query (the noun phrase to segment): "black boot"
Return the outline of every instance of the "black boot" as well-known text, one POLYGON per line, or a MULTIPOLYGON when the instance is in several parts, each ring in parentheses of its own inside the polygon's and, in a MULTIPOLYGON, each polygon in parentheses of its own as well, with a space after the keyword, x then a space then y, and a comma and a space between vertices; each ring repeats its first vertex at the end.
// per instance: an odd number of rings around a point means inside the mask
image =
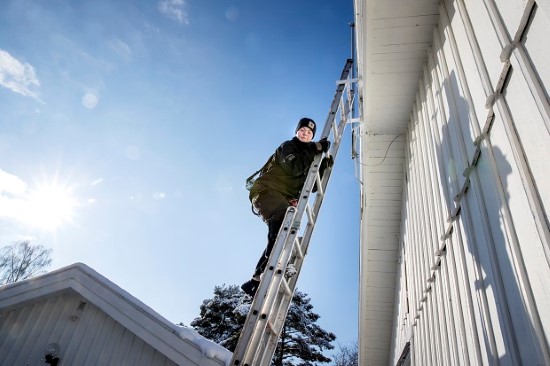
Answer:
POLYGON ((241 289, 247 294, 253 298, 259 286, 260 281, 253 279, 250 280, 241 285, 241 289))

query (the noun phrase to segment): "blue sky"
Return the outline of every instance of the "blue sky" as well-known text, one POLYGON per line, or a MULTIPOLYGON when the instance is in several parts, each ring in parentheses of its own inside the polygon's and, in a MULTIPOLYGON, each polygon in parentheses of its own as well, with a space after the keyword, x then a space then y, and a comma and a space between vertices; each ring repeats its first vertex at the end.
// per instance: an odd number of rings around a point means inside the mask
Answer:
MULTIPOLYGON (((353 19, 353 2, 337 0, 230 1, 218 0, 120 1, 4 0, 0 17, 0 246, 26 239, 53 249, 53 270, 79 261, 87 264, 173 322, 189 323, 198 315, 201 301, 212 296, 214 285, 242 283, 249 278, 266 241, 267 227, 251 213, 244 180, 260 167, 279 144, 293 136, 297 120, 307 115, 323 126, 339 76, 351 49, 349 24, 353 19)), ((322 327, 337 334, 337 343, 347 344, 357 339, 359 215, 359 187, 350 150, 349 126, 344 138, 297 287, 309 295, 322 327)))

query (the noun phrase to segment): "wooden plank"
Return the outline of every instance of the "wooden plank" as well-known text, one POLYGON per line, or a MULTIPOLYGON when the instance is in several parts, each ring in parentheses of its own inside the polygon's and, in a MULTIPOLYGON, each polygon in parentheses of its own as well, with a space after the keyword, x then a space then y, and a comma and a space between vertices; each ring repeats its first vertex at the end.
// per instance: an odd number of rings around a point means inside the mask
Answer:
MULTIPOLYGON (((536 186, 539 191, 534 195, 540 195, 541 203, 546 213, 550 213, 550 189, 546 189, 550 186, 550 159, 540 158, 550 156, 550 133, 547 128, 539 111, 536 107, 535 103, 529 92, 528 87, 522 75, 518 73, 514 73, 509 81, 509 85, 506 89, 505 95, 513 120, 514 127, 517 132, 519 139, 536 186)), ((503 164, 502 166, 503 174, 506 168, 503 164)))
MULTIPOLYGON (((489 15, 483 1, 464 1, 465 6, 474 31, 475 39, 479 45, 480 50, 493 88, 498 82, 502 68, 502 64, 500 60, 500 53, 505 44, 502 44, 496 32, 494 26, 488 26, 490 23, 489 15)), ((448 5, 449 1, 446 2, 448 5)))
MULTIPOLYGON (((364 267, 372 274, 369 275, 373 275, 380 274, 384 277, 386 273, 395 273, 397 264, 396 261, 391 262, 389 261, 372 260, 368 260, 364 267)), ((395 287, 395 280, 393 280, 388 282, 388 286, 395 287)), ((379 284, 383 282, 377 281, 379 284)))
POLYGON ((367 2, 366 12, 368 15, 369 19, 390 18, 403 18, 412 17, 429 16, 438 13, 437 8, 438 1, 434 0, 418 0, 413 2, 396 0, 390 0, 382 2, 367 2))
POLYGON ((388 291, 386 296, 393 296, 393 292, 395 288, 395 283, 396 277, 394 273, 390 272, 384 272, 375 270, 371 271, 367 269, 367 271, 371 280, 365 283, 367 294, 371 291, 378 290, 384 290, 384 289, 388 291))
POLYGON ((493 0, 498 10, 499 15, 501 16, 508 35, 509 39, 513 39, 520 25, 524 11, 527 1, 525 0, 493 0))
MULTIPOLYGON (((372 177, 367 177, 366 185, 372 190, 370 191, 383 189, 385 188, 392 189, 398 188, 399 186, 403 187, 403 180, 401 179, 394 180, 384 179, 384 174, 373 174, 372 177)), ((391 175, 395 172, 390 172, 391 175)), ((382 173, 381 171, 376 173, 382 173)), ((382 158, 377 158, 380 159, 382 158)))
POLYGON ((547 41, 547 34, 550 27, 550 12, 547 14, 537 6, 532 16, 532 20, 524 34, 523 43, 528 62, 532 68, 534 73, 534 77, 529 74, 525 75, 526 79, 534 79, 530 82, 535 86, 531 89, 537 89, 536 94, 542 94, 535 97, 540 100, 538 108, 544 116, 547 130, 550 130, 550 124, 548 115, 550 114, 550 92, 548 89, 550 85, 550 68, 546 66, 550 64, 550 45, 547 41))

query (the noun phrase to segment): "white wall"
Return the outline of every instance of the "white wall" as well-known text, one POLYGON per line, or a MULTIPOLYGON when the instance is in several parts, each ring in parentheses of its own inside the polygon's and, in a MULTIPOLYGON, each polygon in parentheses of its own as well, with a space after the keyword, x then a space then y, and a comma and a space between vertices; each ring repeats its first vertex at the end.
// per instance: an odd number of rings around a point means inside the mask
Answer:
POLYGON ((173 366, 177 365, 99 309, 89 301, 72 291, 68 291, 42 298, 17 308, 0 312, 0 365, 45 365, 44 350, 47 344, 56 343, 60 348, 59 356, 61 365, 156 365, 173 366))
POLYGON ((391 364, 396 364, 406 343, 410 340, 412 365, 550 364, 550 239, 549 228, 550 190, 550 90, 550 43, 546 40, 550 29, 550 7, 547 1, 515 0, 441 1, 439 26, 434 30, 434 41, 413 108, 407 135, 406 178, 403 208, 398 289, 391 364))

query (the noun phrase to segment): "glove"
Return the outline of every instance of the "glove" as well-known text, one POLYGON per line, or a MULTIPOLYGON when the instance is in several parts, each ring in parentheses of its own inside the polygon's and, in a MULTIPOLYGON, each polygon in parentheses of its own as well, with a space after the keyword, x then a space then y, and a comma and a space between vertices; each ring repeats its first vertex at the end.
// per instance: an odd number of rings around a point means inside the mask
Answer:
MULTIPOLYGON (((320 164, 319 169, 320 178, 322 179, 324 175, 325 170, 328 168, 333 166, 334 161, 332 156, 325 156, 322 160, 320 164)), ((317 192, 318 188, 317 186, 317 182, 316 181, 314 187, 312 191, 313 193, 317 192)))
POLYGON ((334 161, 332 156, 328 156, 323 158, 320 164, 320 172, 324 172, 327 168, 332 167, 334 163, 334 161))
POLYGON ((321 153, 322 152, 326 153, 329 149, 331 144, 326 137, 317 142, 316 141, 315 145, 317 153, 321 153))

